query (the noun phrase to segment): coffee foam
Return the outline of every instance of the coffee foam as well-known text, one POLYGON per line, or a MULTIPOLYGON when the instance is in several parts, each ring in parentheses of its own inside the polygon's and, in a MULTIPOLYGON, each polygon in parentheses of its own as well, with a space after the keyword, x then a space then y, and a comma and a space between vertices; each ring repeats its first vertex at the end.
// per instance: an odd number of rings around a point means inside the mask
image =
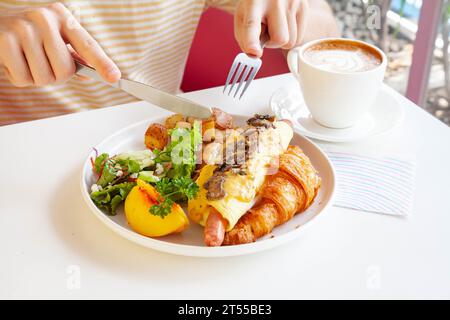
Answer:
POLYGON ((328 71, 350 73, 367 71, 375 68, 381 64, 381 58, 375 50, 367 46, 366 47, 356 42, 334 41, 324 42, 316 44, 309 48, 303 53, 306 61, 315 66, 328 71))

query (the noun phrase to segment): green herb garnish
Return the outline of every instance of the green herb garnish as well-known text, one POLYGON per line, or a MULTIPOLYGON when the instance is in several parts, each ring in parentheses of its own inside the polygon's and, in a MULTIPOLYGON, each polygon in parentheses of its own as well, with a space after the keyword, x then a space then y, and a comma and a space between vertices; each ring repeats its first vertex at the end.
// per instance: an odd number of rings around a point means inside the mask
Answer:
POLYGON ((150 208, 150 212, 154 215, 159 216, 163 218, 169 214, 174 203, 175 202, 183 202, 193 198, 198 194, 199 188, 197 184, 189 177, 179 177, 171 179, 167 178, 164 178, 157 182, 155 186, 161 197, 159 204, 155 205, 150 208))

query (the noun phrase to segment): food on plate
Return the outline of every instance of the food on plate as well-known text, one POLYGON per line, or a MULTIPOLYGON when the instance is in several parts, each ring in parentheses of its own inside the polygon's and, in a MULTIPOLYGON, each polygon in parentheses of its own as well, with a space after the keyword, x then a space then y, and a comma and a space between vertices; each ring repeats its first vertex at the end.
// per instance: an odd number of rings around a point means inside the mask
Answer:
POLYGON ((155 123, 151 125, 150 125, 146 131, 144 137, 144 139, 146 147, 152 150, 155 149, 161 150, 167 145, 169 138, 168 132, 167 128, 163 125, 161 124, 155 123))
POLYGON ((212 113, 212 117, 218 129, 233 129, 234 127, 233 123, 233 119, 231 115, 218 108, 213 108, 211 109, 212 113))
POLYGON ((276 121, 274 117, 258 116, 248 120, 246 127, 230 131, 224 143, 222 164, 208 164, 203 167, 197 180, 200 189, 196 197, 188 202, 188 214, 193 221, 205 226, 205 243, 210 246, 220 245, 223 240, 226 231, 232 230, 238 221, 255 203, 262 186, 274 163, 286 150, 293 136, 293 130, 286 122, 276 121), (223 219, 224 226, 216 227, 220 224, 217 219, 209 218, 210 214, 214 211, 218 212, 223 219), (210 224, 217 225, 213 229, 210 224), (209 239, 215 239, 211 243, 209 239))
POLYGON ((167 129, 171 129, 175 128, 178 122, 184 122, 185 120, 185 119, 184 115, 178 113, 170 116, 165 120, 165 126, 167 129))
POLYGON ((145 236, 158 237, 181 232, 189 227, 189 220, 204 226, 204 242, 208 246, 234 245, 252 242, 269 233, 277 226, 284 223, 310 206, 320 187, 320 178, 308 158, 298 146, 289 146, 294 133, 290 123, 268 115, 256 115, 250 118, 244 126, 236 126, 232 116, 217 108, 212 108, 211 116, 204 120, 177 114, 171 115, 161 124, 157 123, 149 124, 143 138, 145 150, 124 152, 111 156, 107 153, 97 154, 91 161, 96 180, 91 187, 91 198, 95 205, 109 215, 116 215, 119 207, 124 203, 124 214, 129 225, 134 231, 145 236))
POLYGON ((189 226, 189 221, 186 215, 180 205, 174 202, 170 202, 170 211, 162 215, 158 215, 150 214, 150 210, 161 201, 161 197, 162 197, 156 189, 148 183, 140 179, 137 179, 137 185, 134 186, 126 198, 124 209, 126 218, 128 223, 132 229, 140 234, 151 237, 163 236, 168 234, 181 232, 189 226))
POLYGON ((207 119, 202 122, 202 137, 204 142, 211 142, 215 140, 215 135, 216 131, 217 131, 215 127, 215 123, 214 119, 210 118, 211 119, 207 119))
POLYGON ((223 245, 233 245, 253 242, 257 239, 269 233, 277 226, 284 223, 289 220, 296 214, 304 211, 309 207, 316 195, 321 183, 321 180, 309 159, 298 146, 289 146, 288 150, 280 156, 279 170, 276 174, 268 176, 262 188, 260 195, 261 199, 259 203, 249 210, 230 231, 225 234, 223 245))
MULTIPOLYGON (((162 150, 155 148, 148 150, 125 152, 111 157, 106 152, 91 159, 93 170, 98 179, 91 187, 91 198, 96 205, 111 215, 115 215, 118 207, 126 198, 128 194, 135 185, 138 178, 153 185, 164 196, 164 200, 154 208, 154 212, 161 212, 168 213, 168 204, 175 197, 184 201, 193 195, 195 184, 191 177, 195 169, 196 163, 196 148, 201 142, 200 123, 195 123, 191 129, 183 128, 175 128, 168 131, 169 141, 162 150), (168 190, 175 185, 183 187, 179 192, 169 195, 168 190), (173 155, 179 155, 181 151, 183 156, 181 160, 173 158, 173 155)), ((152 123, 150 132, 156 132, 154 125, 152 123)), ((143 140, 147 139, 148 129, 143 140)), ((160 135, 158 131, 155 135, 160 135)), ((156 136, 151 138, 158 139, 156 136)))
POLYGON ((109 214, 114 215, 118 206, 123 202, 128 194, 134 186, 136 178, 148 167, 152 165, 154 156, 150 150, 142 150, 144 151, 127 152, 111 157, 106 152, 96 156, 95 159, 91 159, 92 168, 97 177, 97 181, 91 185, 91 198, 98 208, 105 210, 109 214))

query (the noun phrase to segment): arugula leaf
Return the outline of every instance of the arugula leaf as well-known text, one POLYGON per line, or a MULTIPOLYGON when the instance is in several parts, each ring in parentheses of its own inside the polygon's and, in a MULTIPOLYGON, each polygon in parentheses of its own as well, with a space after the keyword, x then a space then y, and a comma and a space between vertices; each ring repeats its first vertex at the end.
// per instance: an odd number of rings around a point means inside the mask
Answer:
POLYGON ((182 202, 186 201, 195 197, 199 190, 198 185, 189 177, 180 177, 172 179, 164 178, 156 183, 155 187, 161 196, 162 200, 158 204, 151 207, 149 212, 163 218, 171 212, 171 209, 174 202, 182 202))
POLYGON ((123 183, 117 184, 98 191, 92 192, 90 196, 96 206, 101 209, 106 211, 109 215, 115 215, 118 205, 123 202, 128 194, 131 190, 137 183, 131 182, 125 182, 123 183))

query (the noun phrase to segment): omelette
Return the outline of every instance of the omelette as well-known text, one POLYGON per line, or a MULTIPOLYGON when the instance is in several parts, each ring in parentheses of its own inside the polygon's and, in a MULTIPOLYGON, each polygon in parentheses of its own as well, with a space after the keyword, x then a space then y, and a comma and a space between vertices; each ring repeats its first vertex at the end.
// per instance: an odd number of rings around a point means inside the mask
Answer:
POLYGON ((223 145, 225 157, 222 164, 207 164, 202 167, 196 182, 200 188, 196 197, 188 201, 188 214, 191 220, 205 227, 209 215, 213 211, 218 212, 226 221, 226 232, 230 231, 244 214, 257 202, 258 194, 262 187, 267 175, 276 173, 278 157, 286 151, 293 136, 293 130, 287 122, 274 120, 267 126, 259 126, 256 120, 254 127, 250 122, 249 127, 239 130, 234 129, 229 131, 223 145), (243 140, 247 144, 245 150, 249 149, 248 145, 250 140, 252 152, 247 152, 244 164, 229 164, 228 146, 239 145, 235 141, 243 140), (220 182, 221 186, 219 194, 212 194, 208 187, 214 179, 220 182), (245 137, 245 133, 251 130, 257 134, 251 139, 245 137))

